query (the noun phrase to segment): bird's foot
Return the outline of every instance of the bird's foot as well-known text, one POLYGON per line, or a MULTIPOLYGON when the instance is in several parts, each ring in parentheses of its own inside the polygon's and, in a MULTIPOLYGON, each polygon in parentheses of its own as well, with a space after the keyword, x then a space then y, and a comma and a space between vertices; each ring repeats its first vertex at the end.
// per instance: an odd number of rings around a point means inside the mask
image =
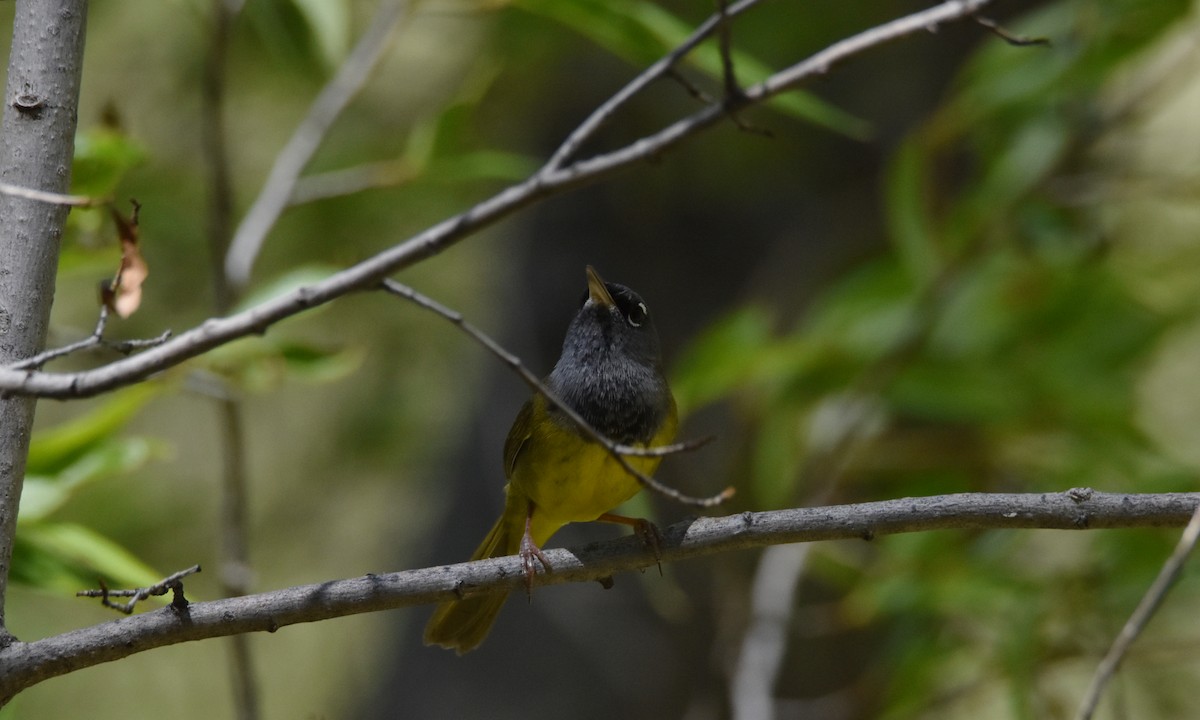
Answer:
POLYGON ((661 577, 662 573, 661 558, 661 552, 662 534, 656 524, 644 518, 632 518, 615 514, 605 513, 598 517, 598 521, 614 523, 630 526, 646 547, 653 553, 661 577))
POLYGON ((544 572, 551 572, 553 568, 543 551, 534 543, 532 537, 526 532, 522 537, 519 553, 524 573, 527 596, 531 597, 533 580, 536 574, 535 560, 541 564, 544 572))

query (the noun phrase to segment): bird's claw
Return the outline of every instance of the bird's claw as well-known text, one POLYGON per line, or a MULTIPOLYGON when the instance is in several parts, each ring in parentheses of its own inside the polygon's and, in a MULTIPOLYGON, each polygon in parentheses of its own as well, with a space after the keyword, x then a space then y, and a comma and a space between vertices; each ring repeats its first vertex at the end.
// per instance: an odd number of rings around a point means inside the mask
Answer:
POLYGON ((544 572, 551 572, 553 568, 543 551, 535 544, 529 534, 522 537, 519 554, 521 558, 527 594, 531 599, 533 580, 536 574, 535 560, 541 564, 544 572))
POLYGON ((661 532, 655 523, 645 519, 637 519, 633 526, 634 532, 642 541, 645 546, 652 551, 660 574, 663 575, 661 564, 661 550, 662 536, 661 532))

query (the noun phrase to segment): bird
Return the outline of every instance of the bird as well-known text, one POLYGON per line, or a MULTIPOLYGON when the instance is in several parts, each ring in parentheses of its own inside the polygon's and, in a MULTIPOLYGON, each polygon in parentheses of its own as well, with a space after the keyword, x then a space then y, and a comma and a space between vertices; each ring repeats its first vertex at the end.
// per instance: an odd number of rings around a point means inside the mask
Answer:
MULTIPOLYGON (((605 521, 631 526, 652 546, 657 532, 648 521, 610 513, 640 490, 640 482, 618 463, 609 450, 583 433, 571 419, 535 391, 516 416, 504 445, 503 465, 506 478, 504 511, 470 559, 476 560, 520 554, 528 592, 538 563, 548 570, 552 569, 541 548, 562 527, 572 522, 605 521)), ((678 424, 677 407, 664 373, 659 337, 648 307, 640 295, 622 284, 605 282, 591 265, 586 266, 587 291, 567 329, 560 356, 544 383, 552 393, 603 436, 622 445, 657 448, 673 442, 678 424)), ((424 643, 454 650, 460 655, 476 648, 486 638, 508 595, 506 590, 448 600, 438 605, 424 630, 424 643)), ((662 456, 628 456, 625 461, 644 475, 654 474, 662 456)))

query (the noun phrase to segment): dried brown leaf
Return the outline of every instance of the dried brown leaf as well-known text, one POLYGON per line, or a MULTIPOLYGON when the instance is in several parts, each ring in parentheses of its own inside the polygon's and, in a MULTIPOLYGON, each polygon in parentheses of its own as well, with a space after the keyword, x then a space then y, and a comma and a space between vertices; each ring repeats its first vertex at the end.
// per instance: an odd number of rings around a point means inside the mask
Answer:
POLYGON ((133 212, 127 219, 113 208, 112 215, 117 228, 122 250, 121 263, 112 282, 101 288, 101 300, 108 308, 123 318, 127 318, 135 312, 140 305, 142 295, 141 288, 149 273, 148 265, 140 252, 139 245, 138 218, 140 205, 133 200, 133 212))

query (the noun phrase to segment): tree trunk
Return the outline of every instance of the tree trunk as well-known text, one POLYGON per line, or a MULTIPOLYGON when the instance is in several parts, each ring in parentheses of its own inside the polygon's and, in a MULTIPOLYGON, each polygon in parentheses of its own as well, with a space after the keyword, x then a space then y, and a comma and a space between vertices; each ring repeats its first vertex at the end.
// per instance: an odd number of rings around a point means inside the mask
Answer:
MULTIPOLYGON (((87 8, 85 0, 17 0, 0 137, 0 182, 32 189, 60 193, 68 191, 74 146, 87 8)), ((0 365, 36 354, 43 346, 53 298, 59 248, 68 207, 0 194, 0 365)), ((35 402, 29 397, 0 397, 0 648, 13 641, 5 623, 4 605, 35 402)))

